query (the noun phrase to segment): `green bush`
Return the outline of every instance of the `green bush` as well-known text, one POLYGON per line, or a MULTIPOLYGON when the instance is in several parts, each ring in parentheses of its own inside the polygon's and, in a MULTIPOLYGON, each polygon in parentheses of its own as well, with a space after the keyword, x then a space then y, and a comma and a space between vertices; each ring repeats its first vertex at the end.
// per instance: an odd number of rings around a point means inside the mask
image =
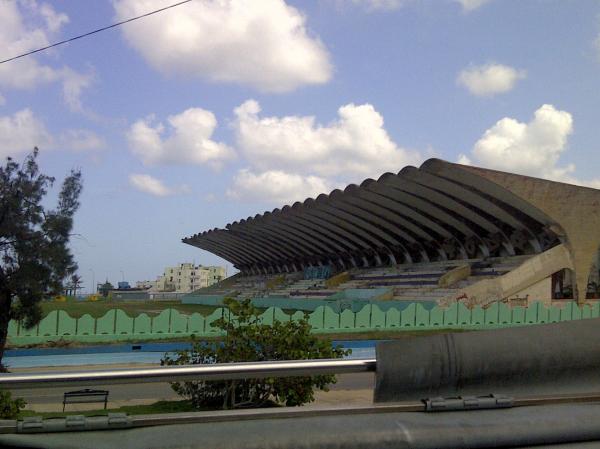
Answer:
MULTIPOLYGON (((167 353, 160 363, 163 365, 176 365, 307 359, 332 358, 341 358, 351 351, 338 348, 333 348, 330 341, 316 338, 311 332, 311 327, 306 320, 282 322, 277 321, 270 325, 261 324, 257 308, 253 307, 250 300, 239 302, 232 299, 225 299, 225 303, 236 319, 221 318, 212 324, 225 331, 226 335, 222 343, 211 344, 193 339, 192 349, 188 351, 178 351, 175 357, 170 357, 167 353)), ((297 406, 314 400, 314 388, 327 391, 329 384, 336 382, 335 375, 318 375, 316 376, 219 381, 197 381, 171 383, 173 390, 182 396, 189 399, 196 408, 217 407, 226 409, 246 407, 260 407, 274 403, 289 406, 297 406)))
POLYGON ((10 392, 6 391, 0 390, 0 419, 14 419, 18 418, 21 409, 25 408, 26 402, 23 398, 18 398, 13 400, 10 392))

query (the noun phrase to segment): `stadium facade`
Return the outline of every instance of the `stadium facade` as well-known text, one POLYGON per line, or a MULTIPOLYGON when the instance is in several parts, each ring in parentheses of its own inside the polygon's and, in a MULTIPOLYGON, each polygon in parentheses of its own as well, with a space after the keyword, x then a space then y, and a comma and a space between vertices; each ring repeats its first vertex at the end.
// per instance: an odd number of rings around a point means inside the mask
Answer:
POLYGON ((494 279, 486 279, 453 292, 455 299, 477 297, 476 302, 492 299, 501 300, 545 281, 550 294, 562 296, 569 286, 575 299, 585 301, 590 279, 597 280, 597 261, 600 242, 600 190, 430 159, 417 168, 407 166, 398 173, 385 173, 378 180, 368 179, 358 185, 352 184, 339 190, 228 224, 222 229, 213 229, 185 238, 183 242, 211 252, 229 261, 246 276, 263 276, 299 272, 316 267, 329 267, 333 273, 347 271, 358 272, 380 267, 405 267, 440 262, 457 261, 454 265, 446 263, 448 274, 444 282, 450 284, 469 277, 476 264, 491 260, 519 260, 514 268, 494 279))

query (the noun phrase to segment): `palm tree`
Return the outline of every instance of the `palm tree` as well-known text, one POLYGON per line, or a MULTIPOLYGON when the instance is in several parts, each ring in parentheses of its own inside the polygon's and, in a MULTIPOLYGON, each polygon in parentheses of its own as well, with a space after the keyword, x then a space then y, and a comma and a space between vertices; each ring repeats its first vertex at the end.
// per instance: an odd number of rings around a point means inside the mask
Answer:
POLYGON ((77 274, 73 274, 70 278, 70 285, 67 286, 67 291, 72 291, 74 296, 77 296, 77 291, 82 289, 81 285, 82 283, 82 277, 77 274))

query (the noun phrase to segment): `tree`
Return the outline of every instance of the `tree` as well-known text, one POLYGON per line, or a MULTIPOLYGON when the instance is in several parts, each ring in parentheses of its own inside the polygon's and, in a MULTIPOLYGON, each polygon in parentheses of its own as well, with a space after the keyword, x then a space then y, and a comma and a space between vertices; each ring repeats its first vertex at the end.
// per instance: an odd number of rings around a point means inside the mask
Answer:
MULTIPOLYGON (((311 325, 305 320, 280 322, 276 321, 271 325, 262 324, 257 310, 248 299, 242 302, 226 298, 225 303, 233 316, 231 320, 224 316, 212 324, 226 332, 223 342, 214 344, 193 340, 192 349, 188 351, 178 351, 173 359, 167 353, 161 362, 162 365, 176 365, 223 363, 231 362, 339 358, 351 352, 331 345, 329 340, 318 338, 311 334, 311 325)), ((316 375, 316 376, 218 381, 175 382, 171 384, 174 391, 190 400, 195 408, 216 407, 227 409, 245 407, 258 407, 266 405, 271 401, 289 406, 297 406, 314 400, 314 388, 327 391, 328 385, 336 381, 335 375, 316 375)))
POLYGON ((77 274, 73 274, 70 279, 71 280, 71 284, 73 288, 74 292, 74 296, 77 296, 77 290, 81 290, 82 278, 77 274))
POLYGON ((63 287, 64 293, 65 291, 65 296, 77 296, 77 291, 82 289, 81 285, 82 283, 82 277, 77 274, 72 274, 67 284, 63 287))
POLYGON ((107 279, 98 289, 99 293, 105 298, 109 296, 110 291, 114 289, 114 287, 107 279))
POLYGON ((55 209, 46 209, 42 203, 49 189, 53 185, 55 178, 40 173, 37 161, 38 149, 36 148, 20 165, 11 158, 7 158, 5 165, 0 167, 0 363, 2 359, 7 338, 8 327, 10 319, 21 320, 27 328, 39 323, 41 316, 40 301, 61 293, 64 279, 75 272, 77 268, 68 246, 74 215, 79 206, 79 198, 82 188, 82 180, 80 171, 72 171, 64 180, 58 196, 58 203, 55 209))

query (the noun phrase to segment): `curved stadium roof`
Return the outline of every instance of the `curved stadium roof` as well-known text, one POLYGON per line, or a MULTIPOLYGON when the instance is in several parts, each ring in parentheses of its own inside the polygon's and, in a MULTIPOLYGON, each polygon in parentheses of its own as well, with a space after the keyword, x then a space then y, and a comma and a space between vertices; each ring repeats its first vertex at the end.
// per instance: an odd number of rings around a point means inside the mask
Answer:
MULTIPOLYGON (((351 184, 343 190, 337 190, 262 214, 228 224, 224 229, 214 229, 184 238, 183 242, 211 252, 229 261, 240 271, 254 273, 296 271, 311 265, 330 264, 341 268, 427 261, 539 253, 557 244, 564 233, 556 222, 530 202, 478 172, 500 173, 450 163, 431 158, 418 168, 406 167, 396 174, 387 172, 377 180, 367 179, 359 185, 351 184)), ((518 178, 535 179, 510 175, 518 178)))

